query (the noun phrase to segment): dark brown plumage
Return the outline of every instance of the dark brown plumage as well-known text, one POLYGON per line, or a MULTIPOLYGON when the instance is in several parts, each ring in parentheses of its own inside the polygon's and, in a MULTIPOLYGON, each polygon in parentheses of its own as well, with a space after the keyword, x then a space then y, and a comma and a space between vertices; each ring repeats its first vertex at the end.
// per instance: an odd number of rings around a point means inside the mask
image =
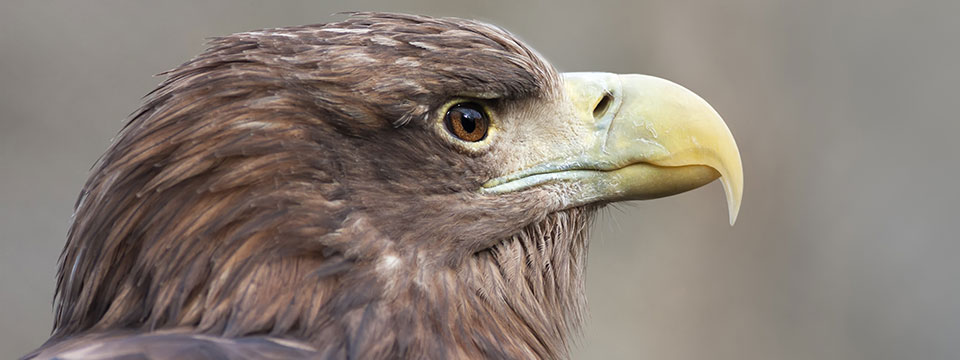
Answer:
POLYGON ((563 127, 547 122, 562 117, 551 107, 564 101, 562 76, 542 58, 502 29, 471 21, 392 14, 361 14, 339 23, 263 30, 215 38, 206 52, 166 74, 168 78, 149 96, 96 165, 80 196, 60 264, 54 330, 50 340, 32 356, 66 358, 219 358, 566 358, 571 340, 583 317, 587 225, 598 204, 571 206, 562 197, 566 188, 560 183, 495 195, 476 191, 491 179, 522 170, 526 155, 545 153, 530 139, 549 141, 563 127), (499 142, 478 145, 455 142, 438 125, 445 107, 458 99, 469 99, 489 110, 499 142))

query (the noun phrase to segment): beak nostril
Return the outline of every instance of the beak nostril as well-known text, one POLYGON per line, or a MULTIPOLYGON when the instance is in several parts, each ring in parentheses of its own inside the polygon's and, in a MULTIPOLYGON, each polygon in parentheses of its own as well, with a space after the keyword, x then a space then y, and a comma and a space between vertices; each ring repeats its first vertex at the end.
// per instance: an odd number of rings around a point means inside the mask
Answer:
POLYGON ((613 96, 609 93, 605 93, 603 97, 599 101, 596 105, 593 111, 594 117, 598 119, 605 115, 610 106, 613 101, 613 96))

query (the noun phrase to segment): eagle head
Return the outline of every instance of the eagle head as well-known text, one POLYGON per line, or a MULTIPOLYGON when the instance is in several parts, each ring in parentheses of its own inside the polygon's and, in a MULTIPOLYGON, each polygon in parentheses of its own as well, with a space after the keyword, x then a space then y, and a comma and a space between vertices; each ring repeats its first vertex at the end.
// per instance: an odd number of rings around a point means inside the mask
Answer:
POLYGON ((168 78, 149 95, 95 166, 80 196, 60 264, 54 335, 35 357, 81 351, 85 354, 145 354, 152 359, 196 348, 218 354, 292 354, 332 358, 563 358, 582 319, 589 221, 597 209, 610 202, 661 197, 692 189, 720 178, 726 191, 732 223, 741 199, 742 169, 735 141, 717 113, 698 96, 674 83, 650 76, 601 73, 560 73, 528 46, 500 28, 469 20, 360 12, 342 22, 246 32, 214 39, 203 53, 166 74, 168 78))

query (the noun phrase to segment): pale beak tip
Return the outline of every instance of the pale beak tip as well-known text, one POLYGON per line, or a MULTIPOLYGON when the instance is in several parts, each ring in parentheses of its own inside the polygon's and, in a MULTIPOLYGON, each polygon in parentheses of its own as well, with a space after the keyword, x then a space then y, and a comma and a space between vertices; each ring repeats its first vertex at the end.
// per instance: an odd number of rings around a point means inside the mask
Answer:
POLYGON ((738 206, 733 205, 729 206, 729 222, 730 226, 734 226, 737 219, 739 210, 739 206, 738 206))
POLYGON ((743 187, 742 180, 738 181, 735 180, 735 184, 730 184, 730 181, 725 177, 721 177, 721 182, 723 186, 727 201, 730 227, 734 225, 737 219, 739 212, 742 199, 742 191, 743 187))

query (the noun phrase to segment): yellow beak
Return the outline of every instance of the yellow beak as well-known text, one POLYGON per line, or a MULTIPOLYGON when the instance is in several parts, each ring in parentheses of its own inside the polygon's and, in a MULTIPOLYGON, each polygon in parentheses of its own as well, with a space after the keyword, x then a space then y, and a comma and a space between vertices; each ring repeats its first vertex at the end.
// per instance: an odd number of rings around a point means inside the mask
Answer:
POLYGON ((568 183, 570 206, 592 203, 658 198, 694 189, 720 178, 726 194, 731 225, 735 222, 742 198, 743 180, 741 159, 733 136, 717 112, 699 96, 677 84, 660 78, 642 75, 621 75, 606 73, 565 73, 564 78, 566 96, 579 129, 587 129, 576 144, 556 144, 556 154, 569 154, 560 159, 551 159, 512 174, 485 183, 483 192, 494 193, 509 192, 547 183, 568 183))

